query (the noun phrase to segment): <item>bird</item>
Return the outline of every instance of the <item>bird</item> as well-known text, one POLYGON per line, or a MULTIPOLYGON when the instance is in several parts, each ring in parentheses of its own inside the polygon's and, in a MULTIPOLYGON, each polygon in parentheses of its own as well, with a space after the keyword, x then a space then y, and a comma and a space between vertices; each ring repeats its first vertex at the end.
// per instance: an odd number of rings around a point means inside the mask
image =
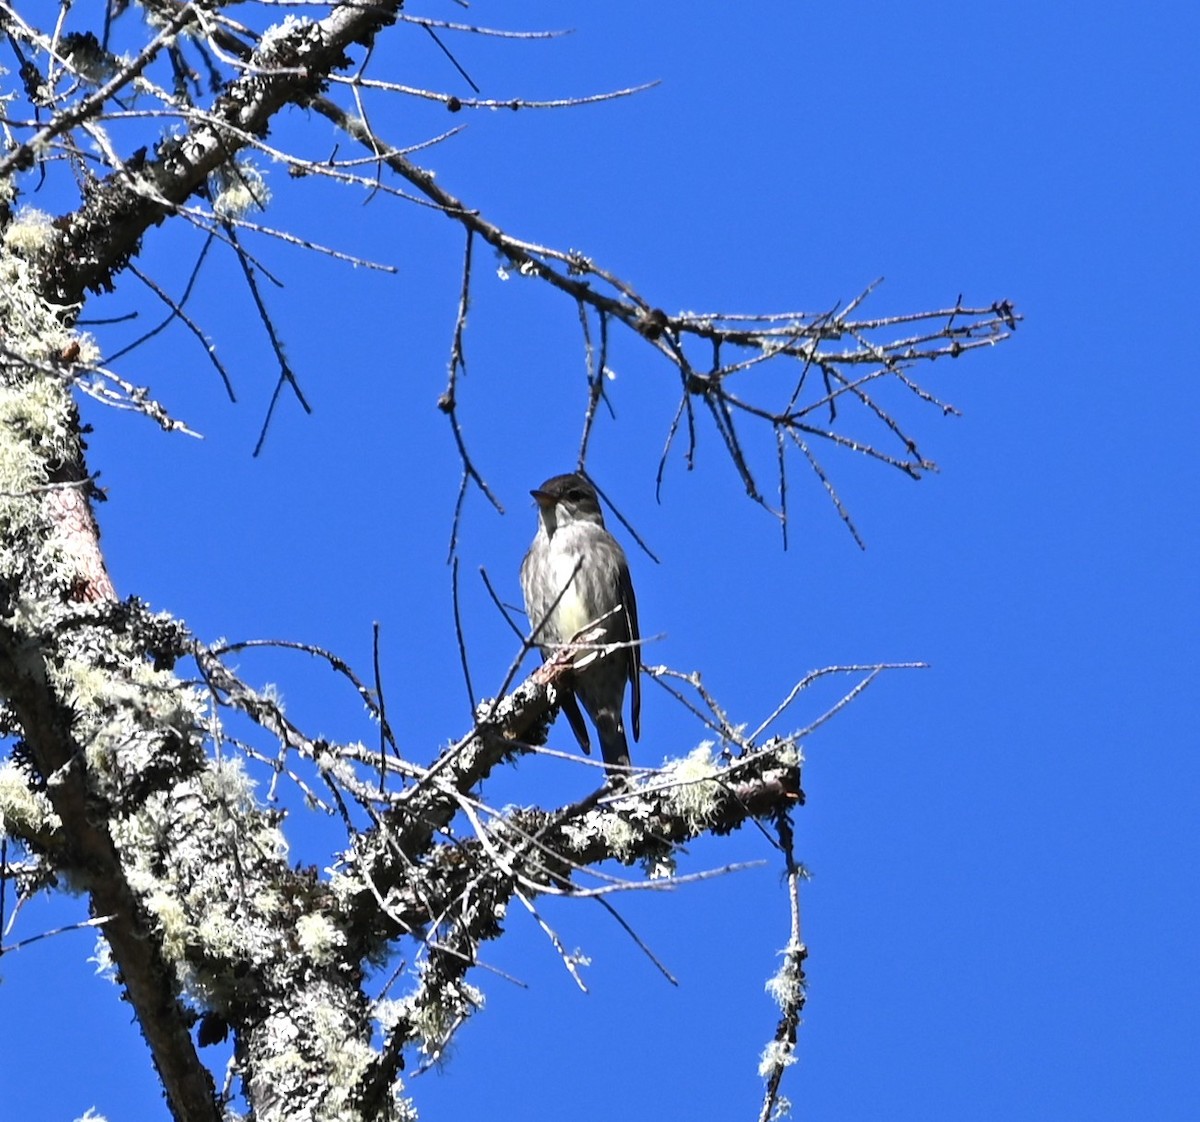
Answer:
POLYGON ((538 530, 521 566, 521 583, 533 642, 539 646, 545 662, 574 641, 583 644, 574 656, 575 668, 559 685, 560 705, 584 753, 591 753, 588 731, 579 708, 580 702, 596 727, 605 764, 610 776, 631 763, 622 712, 627 681, 631 688, 631 732, 636 742, 640 734, 639 633, 636 602, 626 556, 621 546, 606 528, 595 488, 582 474, 568 473, 552 477, 530 492, 538 507, 538 530), (588 659, 594 644, 626 644, 588 659))

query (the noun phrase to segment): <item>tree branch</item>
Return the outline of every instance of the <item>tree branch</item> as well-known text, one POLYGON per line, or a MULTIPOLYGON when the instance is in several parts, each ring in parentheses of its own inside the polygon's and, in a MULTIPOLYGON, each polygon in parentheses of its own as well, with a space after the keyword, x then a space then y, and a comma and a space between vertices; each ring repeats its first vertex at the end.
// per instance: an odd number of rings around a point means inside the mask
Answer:
MULTIPOLYGON (((249 137, 265 135, 272 117, 286 104, 306 104, 324 84, 330 72, 350 65, 345 51, 355 44, 369 46, 380 29, 393 22, 403 0, 356 0, 339 6, 322 21, 297 20, 287 29, 269 37, 249 57, 243 74, 230 82, 202 120, 194 120, 187 135, 160 143, 155 158, 132 166, 87 189, 83 206, 60 221, 61 236, 42 271, 42 292, 56 303, 77 304, 85 292, 112 289, 112 278, 137 251, 143 234, 205 185, 208 176, 249 142, 249 137)), ((191 6, 176 13, 170 24, 182 26, 191 6)), ((0 171, 20 165, 15 154, 0 164, 0 171)))

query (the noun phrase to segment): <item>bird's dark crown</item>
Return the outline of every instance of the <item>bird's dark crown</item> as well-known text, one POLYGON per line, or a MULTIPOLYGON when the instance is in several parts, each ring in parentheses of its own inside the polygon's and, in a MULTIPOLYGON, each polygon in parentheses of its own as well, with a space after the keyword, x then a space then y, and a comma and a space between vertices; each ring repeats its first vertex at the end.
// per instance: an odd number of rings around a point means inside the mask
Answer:
POLYGON ((577 473, 568 473, 553 477, 547 480, 533 493, 536 498, 539 494, 552 497, 557 501, 565 500, 574 503, 590 502, 598 506, 597 493, 592 484, 583 476, 577 473))
POLYGON ((577 515, 595 515, 603 522, 597 493, 593 485, 583 476, 577 473, 567 473, 550 478, 531 493, 542 510, 547 512, 560 504, 577 515))

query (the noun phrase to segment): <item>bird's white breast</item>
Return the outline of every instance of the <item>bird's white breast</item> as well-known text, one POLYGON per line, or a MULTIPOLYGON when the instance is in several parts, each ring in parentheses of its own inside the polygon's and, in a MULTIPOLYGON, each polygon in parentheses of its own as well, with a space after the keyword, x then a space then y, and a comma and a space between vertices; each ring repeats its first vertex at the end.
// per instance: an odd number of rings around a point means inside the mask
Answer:
POLYGON ((569 639, 592 621, 585 609, 585 603, 581 591, 583 583, 582 572, 575 572, 575 565, 580 555, 579 550, 586 544, 575 527, 561 527, 551 540, 550 563, 552 590, 552 598, 562 592, 555 609, 553 622, 561 642, 569 639))

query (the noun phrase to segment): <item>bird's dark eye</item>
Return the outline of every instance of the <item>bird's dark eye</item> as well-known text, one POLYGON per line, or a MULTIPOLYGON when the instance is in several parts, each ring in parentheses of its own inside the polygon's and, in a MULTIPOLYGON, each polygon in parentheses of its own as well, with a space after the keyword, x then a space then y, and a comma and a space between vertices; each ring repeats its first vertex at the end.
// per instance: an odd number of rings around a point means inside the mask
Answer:
POLYGON ((566 493, 566 498, 571 501, 576 502, 582 501, 586 496, 586 494, 582 488, 576 487, 572 487, 566 493))

